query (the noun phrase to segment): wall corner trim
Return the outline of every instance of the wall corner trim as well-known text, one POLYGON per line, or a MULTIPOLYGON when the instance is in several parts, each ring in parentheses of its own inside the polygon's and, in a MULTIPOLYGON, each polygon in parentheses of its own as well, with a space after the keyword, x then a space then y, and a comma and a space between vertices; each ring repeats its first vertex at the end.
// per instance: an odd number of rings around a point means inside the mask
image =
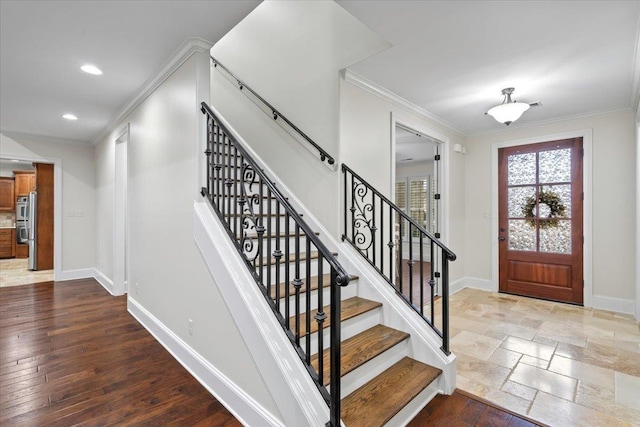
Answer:
POLYGON ((185 41, 156 72, 143 84, 141 88, 125 105, 108 124, 95 140, 92 143, 94 146, 98 144, 120 125, 123 120, 152 93, 190 57, 195 53, 204 53, 208 55, 213 43, 197 37, 189 37, 185 41))
POLYGON ((432 121, 441 126, 462 136, 467 136, 466 133, 458 129, 450 123, 442 119, 413 103, 374 82, 367 79, 348 69, 344 70, 344 78, 346 82, 350 83, 391 103, 406 109, 411 112, 432 121))
POLYGON ((113 296, 115 296, 113 284, 113 281, 105 275, 102 271, 97 268, 94 268, 92 277, 93 277, 113 296))
POLYGON ((129 296, 127 302, 129 313, 139 321, 151 335, 167 349, 171 355, 233 414, 243 425, 280 427, 283 425, 259 404, 249 396, 236 384, 227 377, 214 366, 208 362, 186 343, 182 340, 133 298, 129 296))

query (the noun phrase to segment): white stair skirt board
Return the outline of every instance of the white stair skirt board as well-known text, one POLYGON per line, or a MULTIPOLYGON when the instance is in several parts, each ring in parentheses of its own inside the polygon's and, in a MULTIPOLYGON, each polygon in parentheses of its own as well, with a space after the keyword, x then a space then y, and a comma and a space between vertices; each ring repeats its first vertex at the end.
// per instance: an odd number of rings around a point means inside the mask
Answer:
POLYGON ((329 419, 328 407, 267 303, 242 259, 207 201, 194 203, 194 238, 204 260, 213 276, 226 303, 234 315, 234 319, 251 353, 260 356, 253 358, 271 394, 279 398, 275 400, 284 419, 284 426, 323 426, 329 419))
POLYGON ((188 371, 236 417, 243 425, 256 426, 284 426, 281 422, 274 417, 221 372, 203 358, 135 300, 135 299, 128 297, 128 310, 171 354, 188 371))

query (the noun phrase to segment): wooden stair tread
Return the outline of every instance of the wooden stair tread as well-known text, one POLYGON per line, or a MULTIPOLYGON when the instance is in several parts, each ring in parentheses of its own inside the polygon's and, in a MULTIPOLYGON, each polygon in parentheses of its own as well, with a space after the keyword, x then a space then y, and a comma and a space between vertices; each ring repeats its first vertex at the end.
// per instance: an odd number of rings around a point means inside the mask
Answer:
MULTIPOLYGON (((310 282, 310 290, 312 291, 317 290, 319 285, 318 276, 312 276, 310 282)), ((330 273, 322 275, 322 282, 324 288, 330 284, 330 273)), ((284 282, 279 284, 280 291, 279 295, 281 299, 285 297, 285 288, 286 284, 284 282)), ((295 294, 295 290, 294 286, 290 282, 289 287, 289 291, 291 297, 295 294)), ((271 289, 271 298, 274 299, 276 298, 276 288, 274 285, 271 289)), ((306 292, 307 288, 305 284, 303 278, 303 284, 300 290, 301 294, 306 292)), ((357 280, 359 276, 350 275, 350 280, 357 280)))
MULTIPOLYGON (((382 306, 380 302, 373 301, 357 297, 353 297, 342 301, 341 306, 341 321, 344 321, 364 313, 382 306)), ((307 336, 306 317, 305 313, 301 313, 300 320, 300 337, 307 336)), ((319 329, 314 317, 317 312, 317 309, 310 311, 311 321, 310 333, 315 333, 319 329)), ((330 319, 331 310, 329 305, 323 307, 323 310, 326 315, 323 325, 324 328, 328 328, 331 324, 330 319)), ((289 318, 289 328, 295 333, 295 315, 289 318)))
POLYGON ((405 356, 403 359, 352 393, 342 399, 341 417, 346 427, 371 427, 382 426, 386 423, 441 374, 441 370, 405 356))
MULTIPOLYGON (((341 376, 345 375, 399 343, 409 338, 409 334, 405 332, 390 328, 384 325, 379 324, 346 340, 341 343, 341 376)), ((323 353, 323 369, 324 373, 323 382, 325 386, 330 385, 330 352, 327 348, 323 353)), ((311 364, 318 372, 318 354, 311 356, 311 364)))

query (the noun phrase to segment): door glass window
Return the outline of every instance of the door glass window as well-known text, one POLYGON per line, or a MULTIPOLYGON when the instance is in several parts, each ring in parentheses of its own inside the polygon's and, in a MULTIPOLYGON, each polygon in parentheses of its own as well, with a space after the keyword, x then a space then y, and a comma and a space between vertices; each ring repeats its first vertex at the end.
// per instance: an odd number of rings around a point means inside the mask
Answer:
POLYGON ((571 149, 557 149, 530 153, 521 153, 509 155, 507 159, 507 208, 509 220, 509 250, 571 254, 571 149))

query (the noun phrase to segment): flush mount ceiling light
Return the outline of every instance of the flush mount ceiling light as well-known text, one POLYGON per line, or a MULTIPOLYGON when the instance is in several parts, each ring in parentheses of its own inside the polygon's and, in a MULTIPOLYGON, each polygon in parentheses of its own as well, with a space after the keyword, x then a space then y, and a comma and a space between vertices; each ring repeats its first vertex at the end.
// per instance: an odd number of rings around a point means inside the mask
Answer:
POLYGON ((495 120, 508 126, 522 116, 522 114, 532 106, 537 106, 542 104, 540 102, 530 103, 518 102, 511 99, 511 96, 515 90, 514 88, 506 88, 501 91, 504 96, 503 103, 488 110, 485 114, 491 115, 495 120))
POLYGON ((87 73, 95 75, 101 75, 103 74, 101 70, 98 68, 92 65, 88 64, 81 66, 81 70, 87 73))
POLYGON ((64 114, 61 116, 65 119, 73 121, 78 120, 78 117, 73 114, 67 113, 68 114, 64 114))

